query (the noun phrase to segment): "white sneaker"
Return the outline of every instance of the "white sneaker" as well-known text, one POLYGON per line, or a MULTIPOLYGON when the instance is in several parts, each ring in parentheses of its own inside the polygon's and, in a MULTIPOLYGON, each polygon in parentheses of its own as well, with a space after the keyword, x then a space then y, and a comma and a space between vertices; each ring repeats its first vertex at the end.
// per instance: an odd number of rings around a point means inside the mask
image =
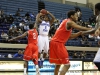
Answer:
POLYGON ((40 72, 38 67, 36 70, 36 75, 40 75, 40 72))

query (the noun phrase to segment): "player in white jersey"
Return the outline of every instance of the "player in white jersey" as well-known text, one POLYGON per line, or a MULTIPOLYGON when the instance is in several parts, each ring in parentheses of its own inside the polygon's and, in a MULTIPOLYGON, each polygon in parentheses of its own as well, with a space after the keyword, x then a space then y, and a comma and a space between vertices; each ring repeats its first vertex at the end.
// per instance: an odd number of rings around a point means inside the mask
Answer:
MULTIPOLYGON (((97 16, 96 19, 96 24, 95 29, 88 31, 83 32, 83 34, 89 33, 92 32, 92 34, 95 30, 95 36, 98 37, 99 36, 100 38, 100 3, 97 3, 95 6, 95 15, 97 16)), ((99 48, 97 53, 96 54, 96 55, 93 61, 94 63, 97 67, 100 72, 100 48, 99 48)))
POLYGON ((39 33, 38 40, 39 54, 39 62, 38 60, 39 64, 40 69, 43 65, 43 62, 45 57, 48 55, 49 45, 49 39, 48 35, 49 33, 50 27, 53 23, 55 19, 55 18, 48 10, 46 15, 41 14, 43 13, 38 13, 36 17, 36 22, 39 26, 39 33), (41 20, 41 16, 43 16, 42 18, 41 20), (49 16, 50 16, 50 17, 49 18, 49 16), (44 58, 43 57, 44 55, 44 58))
MULTIPOLYGON (((95 6, 95 13, 97 17, 96 20, 96 27, 95 28, 97 29, 95 33, 96 36, 100 36, 100 3, 97 3, 95 6)), ((100 48, 99 48, 97 53, 93 61, 98 68, 99 72, 100 70, 100 48)))

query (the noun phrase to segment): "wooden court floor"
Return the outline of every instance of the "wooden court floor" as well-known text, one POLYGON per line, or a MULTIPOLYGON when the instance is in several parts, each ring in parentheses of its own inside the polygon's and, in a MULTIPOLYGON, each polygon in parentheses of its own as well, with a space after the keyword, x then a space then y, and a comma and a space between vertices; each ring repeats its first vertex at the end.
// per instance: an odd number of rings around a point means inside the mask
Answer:
MULTIPOLYGON (((88 71, 82 72, 84 71, 80 72, 82 71, 71 71, 65 74, 68 75, 100 75, 100 72, 96 71, 88 71)), ((1 73, 0 74, 1 75, 24 75, 23 72, 3 72, 1 73)), ((41 75, 54 75, 54 73, 52 72, 42 72, 41 75)), ((28 74, 26 75, 36 75, 35 72, 28 72, 28 74)))

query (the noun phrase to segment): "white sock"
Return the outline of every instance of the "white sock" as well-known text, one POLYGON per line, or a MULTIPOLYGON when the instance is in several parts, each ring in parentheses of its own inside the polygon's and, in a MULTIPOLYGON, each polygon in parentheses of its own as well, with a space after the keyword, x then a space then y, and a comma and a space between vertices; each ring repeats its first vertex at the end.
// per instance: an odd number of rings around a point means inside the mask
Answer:
POLYGON ((37 64, 36 67, 37 68, 39 68, 37 64))
POLYGON ((26 75, 27 68, 24 68, 24 74, 26 75))
POLYGON ((39 72, 39 67, 40 66, 36 65, 36 72, 39 72))

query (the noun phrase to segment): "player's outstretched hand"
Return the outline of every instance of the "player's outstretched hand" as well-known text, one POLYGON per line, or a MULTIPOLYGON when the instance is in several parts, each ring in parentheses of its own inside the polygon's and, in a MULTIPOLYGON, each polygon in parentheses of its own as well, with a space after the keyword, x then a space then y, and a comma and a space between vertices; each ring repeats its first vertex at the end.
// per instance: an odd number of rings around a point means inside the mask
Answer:
POLYGON ((13 39, 9 39, 8 42, 13 41, 13 39))
POLYGON ((95 36, 100 36, 100 30, 98 28, 95 32, 95 36))
POLYGON ((97 29, 93 29, 86 31, 82 31, 82 35, 89 34, 94 34, 96 30, 97 29))

